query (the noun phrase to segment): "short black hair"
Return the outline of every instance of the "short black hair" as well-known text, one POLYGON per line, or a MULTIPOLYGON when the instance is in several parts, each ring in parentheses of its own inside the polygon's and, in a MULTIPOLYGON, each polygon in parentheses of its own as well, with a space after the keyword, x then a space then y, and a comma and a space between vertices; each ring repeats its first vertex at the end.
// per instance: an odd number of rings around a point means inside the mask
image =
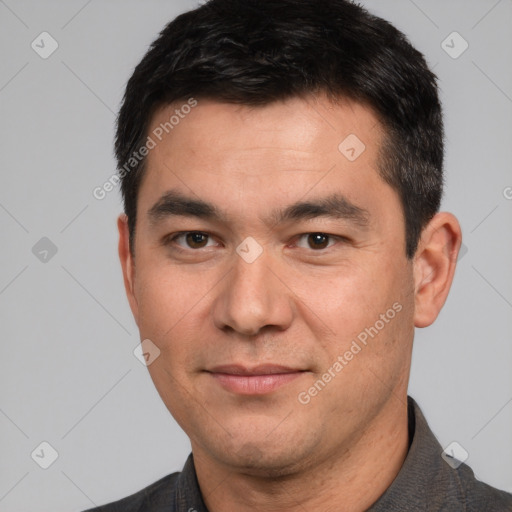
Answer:
POLYGON ((422 54, 414 48, 403 34, 388 22, 371 14, 359 5, 347 0, 210 0, 201 6, 180 15, 168 24, 152 44, 128 82, 118 117, 115 147, 125 211, 128 218, 131 250, 133 254, 137 208, 137 199, 146 160, 138 152, 147 142, 149 125, 156 110, 166 104, 200 98, 251 106, 264 106, 277 101, 324 92, 330 99, 348 98, 371 108, 386 131, 379 158, 379 172, 382 178, 398 192, 405 220, 406 257, 413 258, 422 230, 439 209, 443 186, 443 124, 436 77, 428 67, 422 54))

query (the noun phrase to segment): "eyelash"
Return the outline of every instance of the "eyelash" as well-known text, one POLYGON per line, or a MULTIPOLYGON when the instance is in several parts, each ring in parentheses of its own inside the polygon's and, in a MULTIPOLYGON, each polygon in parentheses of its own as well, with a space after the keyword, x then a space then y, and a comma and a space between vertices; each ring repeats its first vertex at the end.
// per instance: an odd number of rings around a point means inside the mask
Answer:
MULTIPOLYGON (((199 234, 208 237, 208 242, 212 236, 210 234, 205 232, 199 231, 183 231, 164 237, 163 241, 163 245, 168 246, 176 244, 176 240, 181 237, 185 236, 189 234, 199 234)), ((345 237, 322 232, 307 232, 296 236, 293 238, 299 240, 305 236, 314 235, 320 235, 339 242, 348 242, 348 239, 345 237)), ((183 251, 188 251, 197 252, 201 249, 203 249, 206 247, 202 247, 198 249, 190 248, 185 248, 178 245, 178 250, 183 251)), ((331 244, 324 248, 317 249, 313 249, 309 248, 311 251, 319 253, 331 248, 335 244, 331 244)))

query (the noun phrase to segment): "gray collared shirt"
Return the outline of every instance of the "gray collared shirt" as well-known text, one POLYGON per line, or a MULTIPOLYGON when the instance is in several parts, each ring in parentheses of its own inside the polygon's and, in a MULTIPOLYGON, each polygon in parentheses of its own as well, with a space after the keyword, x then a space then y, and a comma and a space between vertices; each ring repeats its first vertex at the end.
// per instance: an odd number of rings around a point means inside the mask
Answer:
MULTIPOLYGON (((476 479, 470 467, 465 464, 449 464, 441 457, 442 448, 429 427, 419 407, 412 398, 408 397, 410 448, 401 470, 391 485, 377 501, 366 512, 512 512, 512 494, 498 490, 476 479)), ((114 503, 93 509, 85 512, 208 512, 203 500, 194 468, 193 455, 190 454, 181 472, 170 474, 135 494, 114 503)))

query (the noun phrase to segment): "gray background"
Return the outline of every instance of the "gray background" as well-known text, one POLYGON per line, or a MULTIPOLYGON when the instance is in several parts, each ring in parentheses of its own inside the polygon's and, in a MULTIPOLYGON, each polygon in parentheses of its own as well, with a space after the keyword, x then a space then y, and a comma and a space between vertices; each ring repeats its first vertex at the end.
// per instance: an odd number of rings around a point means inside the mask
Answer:
MULTIPOLYGON (((76 511, 124 496, 183 466, 190 444, 161 402, 144 367, 132 354, 139 336, 125 297, 117 255, 115 219, 121 208, 118 189, 99 202, 91 193, 115 172, 112 145, 115 117, 128 76, 165 23, 197 2, 150 0, 72 1, 0 0, 0 126, 1 154, 0 222, 3 249, 0 253, 0 306, 2 333, 2 357, 0 361, 0 511, 76 511), (60 46, 48 59, 42 59, 30 46, 43 30, 49 32, 60 46), (51 444, 58 453, 57 461, 43 470, 30 456, 43 440, 51 444), (44 245, 33 248, 43 236, 49 238, 58 250, 42 261, 44 245)), ((447 186, 443 208, 456 213, 462 225, 467 252, 461 257, 450 297, 435 326, 417 331, 410 391, 422 407, 443 447, 456 440, 470 453, 468 461, 478 477, 495 486, 512 491, 512 269, 512 194, 512 87, 512 0, 395 0, 363 2, 371 10, 396 24, 424 54, 439 76, 446 117, 447 145, 447 186), (470 44, 468 50, 454 60, 440 45, 455 30, 470 44)), ((462 40, 451 38, 452 53, 461 49, 462 40)), ((40 461, 50 453, 38 451, 40 461)))

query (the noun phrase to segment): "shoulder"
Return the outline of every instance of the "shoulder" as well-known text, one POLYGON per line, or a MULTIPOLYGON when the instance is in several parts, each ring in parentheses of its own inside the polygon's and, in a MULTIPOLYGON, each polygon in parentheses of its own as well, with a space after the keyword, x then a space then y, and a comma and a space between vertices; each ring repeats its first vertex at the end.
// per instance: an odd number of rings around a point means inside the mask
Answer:
POLYGON ((402 510, 410 512, 440 511, 461 512, 512 512, 512 494, 497 489, 478 480, 470 467, 452 456, 446 454, 430 428, 420 408, 412 398, 408 396, 409 431, 410 445, 408 453, 400 471, 391 485, 370 509, 373 512, 385 512, 402 510))
POLYGON ((158 512, 163 511, 165 506, 167 511, 172 512, 169 508, 169 504, 174 502, 176 483, 180 474, 181 473, 177 472, 168 475, 153 483, 141 490, 129 496, 114 502, 86 510, 85 512, 158 512))
POLYGON ((469 466, 462 464, 457 471, 458 480, 460 485, 464 503, 468 512, 478 512, 482 511, 491 512, 512 512, 512 494, 493 487, 477 479, 469 466))

